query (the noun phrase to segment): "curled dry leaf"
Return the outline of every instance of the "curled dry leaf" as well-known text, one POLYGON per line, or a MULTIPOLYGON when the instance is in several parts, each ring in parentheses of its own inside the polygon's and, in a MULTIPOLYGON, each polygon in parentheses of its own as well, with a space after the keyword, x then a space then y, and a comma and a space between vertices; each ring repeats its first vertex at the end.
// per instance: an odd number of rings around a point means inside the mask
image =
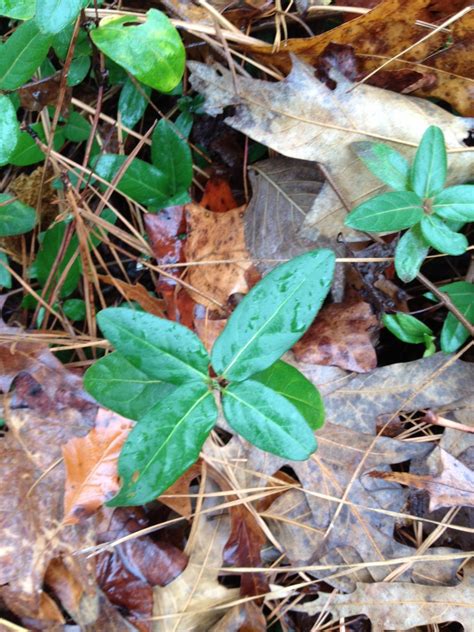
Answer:
POLYGON ((253 267, 249 254, 245 246, 243 218, 245 209, 243 206, 224 213, 214 213, 196 204, 189 204, 186 208, 186 214, 188 229, 188 236, 184 249, 186 260, 190 262, 202 262, 202 265, 193 265, 188 268, 186 280, 196 291, 190 292, 195 301, 215 310, 221 306, 221 310, 225 313, 225 306, 230 296, 237 293, 248 293, 249 287, 245 274, 253 267), (215 264, 211 262, 222 260, 236 260, 236 262, 215 264), (207 298, 212 297, 217 303, 207 298))
POLYGON ((307 363, 338 366, 349 371, 364 373, 372 370, 376 367, 377 359, 374 345, 376 336, 379 326, 379 322, 370 305, 362 301, 349 300, 343 303, 336 303, 323 308, 311 326, 301 339, 294 345, 293 350, 296 360, 307 363))
POLYGON ((294 610, 311 614, 316 614, 324 609, 337 619, 360 614, 364 614, 370 619, 374 632, 383 632, 387 630, 409 630, 419 626, 440 624, 455 621, 461 623, 466 631, 471 629, 474 612, 473 597, 474 583, 474 565, 471 561, 464 569, 464 580, 456 586, 426 586, 410 583, 388 583, 380 582, 372 584, 358 583, 355 591, 346 595, 331 595, 326 599, 318 599, 317 601, 295 606, 294 610))
POLYGON ((430 495, 429 511, 433 511, 441 507, 469 506, 474 507, 474 475, 473 471, 441 448, 436 448, 426 461, 432 473, 428 475, 419 475, 406 472, 371 472, 370 476, 427 491, 430 495))
MULTIPOLYGON (((235 90, 234 78, 230 72, 194 62, 188 64, 192 71, 190 81, 194 88, 205 96, 204 109, 213 116, 220 114, 226 106, 235 105, 235 115, 224 119, 228 124, 285 156, 322 163, 330 173, 340 195, 349 208, 385 190, 384 185, 369 172, 351 150, 351 143, 358 141, 373 141, 386 142, 409 158, 413 157, 415 149, 427 127, 434 124, 443 128, 448 151, 457 150, 449 156, 450 184, 463 182, 471 178, 474 161, 474 153, 463 143, 473 122, 451 114, 430 102, 365 85, 354 88, 354 84, 335 72, 331 75, 337 84, 333 91, 314 77, 314 69, 292 56, 293 67, 289 76, 282 81, 274 83, 243 77, 238 78, 238 94, 235 90)), ((347 231, 343 225, 347 210, 327 181, 306 218, 300 235, 314 237, 315 232, 334 240, 341 231, 358 239, 355 233, 347 231)))
POLYGON ((62 448, 66 471, 66 481, 64 501, 64 524, 76 524, 81 520, 90 516, 109 498, 116 494, 120 486, 118 476, 117 462, 122 447, 133 425, 131 421, 111 412, 102 409, 98 413, 96 425, 85 437, 76 437, 67 442, 62 448))

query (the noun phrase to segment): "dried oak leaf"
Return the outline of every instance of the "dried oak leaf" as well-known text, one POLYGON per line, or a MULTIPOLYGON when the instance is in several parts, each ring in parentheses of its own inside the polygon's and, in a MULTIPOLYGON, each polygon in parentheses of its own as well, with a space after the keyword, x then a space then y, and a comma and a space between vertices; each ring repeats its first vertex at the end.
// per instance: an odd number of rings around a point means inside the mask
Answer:
POLYGON ((365 373, 374 369, 377 363, 377 359, 374 344, 379 322, 370 305, 362 301, 351 300, 346 302, 332 304, 322 309, 311 326, 301 339, 294 345, 293 350, 296 360, 307 363, 339 366, 344 369, 361 373, 365 373))
POLYGON ((211 309, 219 308, 225 313, 225 306, 230 296, 237 293, 247 293, 249 289, 246 273, 252 266, 249 254, 245 246, 244 227, 243 221, 244 211, 243 206, 224 213, 214 213, 196 204, 189 204, 186 208, 188 235, 184 249, 186 262, 203 262, 203 264, 189 266, 185 280, 195 289, 189 292, 195 301, 211 309), (238 262, 214 264, 211 261, 230 260, 238 262))
POLYGON ((426 475, 419 475, 406 472, 371 472, 370 476, 427 491, 430 496, 429 510, 433 511, 441 507, 469 506, 474 507, 474 472, 441 448, 436 448, 427 459, 427 463, 432 474, 426 475))
POLYGON ((95 427, 84 437, 75 437, 69 440, 62 448, 63 456, 66 470, 66 480, 64 502, 64 524, 76 524, 93 514, 105 501, 116 493, 120 487, 117 464, 119 455, 124 442, 133 424, 130 420, 124 418, 117 414, 102 409, 98 413, 95 427))
MULTIPOLYGON (((300 235, 301 227, 321 188, 324 178, 315 163, 282 157, 278 157, 256 163, 249 168, 249 175, 252 188, 252 196, 244 217, 246 245, 252 256, 257 259, 289 259, 315 247, 315 241, 300 235)), ((262 273, 274 266, 269 262, 261 261, 256 265, 262 273)))
POLYGON ((464 569, 464 580, 456 586, 427 586, 411 583, 387 583, 381 582, 370 584, 358 583, 355 591, 350 594, 331 595, 327 600, 319 599, 317 601, 295 606, 294 610, 311 614, 316 614, 324 609, 336 619, 362 614, 370 618, 373 632, 383 632, 387 630, 409 630, 419 626, 440 624, 455 621, 461 623, 466 631, 471 630, 474 613, 474 565, 471 561, 464 569))
MULTIPOLYGON (((192 72, 190 79, 193 88, 205 96, 204 108, 208 114, 217 115, 228 105, 235 105, 235 115, 224 119, 228 124, 285 156, 322 163, 330 173, 339 193, 349 206, 354 206, 386 189, 363 165, 350 148, 353 141, 384 141, 409 158, 413 157, 415 149, 425 129, 432 124, 439 125, 444 131, 448 150, 450 165, 450 184, 463 182, 471 178, 474 161, 474 154, 463 143, 473 122, 451 114, 430 102, 365 85, 356 87, 339 73, 333 72, 332 77, 338 84, 333 91, 315 78, 313 69, 292 55, 293 67, 290 75, 280 82, 274 83, 243 77, 238 78, 238 94, 235 90, 234 78, 229 71, 194 62, 188 64, 192 72)), ((300 235, 313 237, 318 233, 334 241, 341 231, 355 239, 360 239, 360 234, 345 230, 343 223, 347 210, 329 183, 325 182, 304 222, 300 235)))

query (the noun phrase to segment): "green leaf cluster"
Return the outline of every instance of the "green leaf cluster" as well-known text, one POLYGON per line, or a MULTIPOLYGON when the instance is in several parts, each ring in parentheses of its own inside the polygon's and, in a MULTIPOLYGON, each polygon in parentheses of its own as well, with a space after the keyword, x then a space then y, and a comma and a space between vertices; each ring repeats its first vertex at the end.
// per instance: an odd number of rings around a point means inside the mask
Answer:
POLYGON ((366 142, 354 143, 354 150, 367 167, 381 180, 394 190, 374 197, 354 208, 346 217, 346 225, 359 230, 378 233, 392 232, 408 229, 400 238, 395 251, 395 266, 398 276, 407 283, 415 278, 430 247, 442 253, 453 255, 463 254, 469 245, 466 237, 458 232, 466 222, 474 220, 474 185, 461 185, 445 188, 447 172, 447 155, 443 133, 439 127, 431 126, 424 133, 411 166, 405 158, 388 145, 366 142))
POLYGON ((103 333, 115 348, 114 352, 98 361, 85 374, 85 388, 102 404, 137 421, 122 450, 119 460, 119 473, 123 482, 120 491, 110 502, 111 506, 143 504, 159 496, 196 460, 204 442, 216 423, 218 412, 216 400, 221 402, 226 420, 235 431, 260 448, 291 460, 305 460, 316 448, 314 430, 322 425, 324 416, 323 405, 318 391, 298 370, 279 359, 303 334, 314 319, 329 291, 334 271, 335 257, 331 251, 322 249, 308 252, 276 268, 251 290, 236 308, 209 355, 196 335, 182 325, 126 308, 108 308, 98 314, 98 323, 103 333))

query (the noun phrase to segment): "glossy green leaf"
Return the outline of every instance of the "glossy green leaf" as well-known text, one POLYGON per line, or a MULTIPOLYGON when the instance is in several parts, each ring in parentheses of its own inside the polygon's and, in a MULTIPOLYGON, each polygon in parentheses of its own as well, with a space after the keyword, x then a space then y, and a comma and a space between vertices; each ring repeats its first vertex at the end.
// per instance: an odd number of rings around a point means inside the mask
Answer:
POLYGON ((8 97, 4 95, 0 95, 0 165, 8 163, 12 153, 17 145, 20 132, 19 125, 14 106, 8 97))
MULTIPOLYGON (((447 293, 455 305, 471 324, 474 324, 474 284, 466 281, 460 281, 448 284, 439 287, 440 290, 447 293)), ((447 316, 442 328, 440 341, 442 350, 447 353, 456 352, 469 336, 469 332, 453 314, 449 313, 447 316)), ((426 295, 430 300, 439 301, 430 292, 426 295)))
POLYGON ((51 36, 41 33, 34 21, 28 21, 21 24, 0 48, 0 90, 14 90, 28 81, 46 57, 52 40, 51 36))
POLYGON ((315 430, 321 427, 324 422, 324 405, 320 394, 316 387, 296 368, 280 360, 265 370, 251 376, 252 380, 260 383, 270 388, 285 398, 296 407, 310 427, 315 430))
POLYGON ((446 180, 447 168, 447 157, 443 132, 438 126, 429 126, 425 132, 416 153, 411 170, 411 187, 413 191, 423 198, 428 198, 434 195, 443 189, 446 180))
POLYGON ((207 353, 198 337, 185 326, 146 313, 124 308, 107 308, 98 314, 97 319, 102 332, 118 351, 134 366, 153 378, 174 384, 182 384, 191 380, 207 381, 209 359, 207 353))
POLYGON ((36 223, 36 210, 16 199, 11 194, 0 193, 0 237, 12 236, 22 234, 28 232, 33 229, 36 223))
POLYGON ((180 137, 175 130, 173 124, 165 119, 161 119, 155 128, 152 137, 152 145, 151 149, 152 163, 167 176, 169 194, 176 194, 180 192, 184 192, 190 187, 192 180, 192 155, 187 141, 180 137))
MULTIPOLYGON (((45 233, 35 261, 37 276, 40 285, 44 287, 61 250, 67 226, 66 222, 58 222, 50 227, 45 233)), ((49 285, 49 291, 58 282, 64 271, 68 266, 68 271, 64 282, 58 295, 63 298, 69 295, 77 288, 82 271, 81 259, 77 253, 79 247, 77 236, 74 234, 53 276, 52 284, 49 285), (72 257, 75 260, 71 263, 72 257)))
POLYGON ((284 397, 261 383, 250 380, 240 383, 230 384, 223 392, 223 408, 226 419, 233 429, 249 441, 261 449, 291 460, 305 460, 316 450, 317 444, 313 432, 297 408, 284 397))
POLYGON ((143 83, 162 92, 169 92, 178 84, 182 77, 185 65, 185 49, 178 32, 164 13, 151 8, 147 13, 147 18, 145 23, 137 25, 130 25, 132 19, 128 15, 103 19, 99 27, 91 32, 92 40, 101 51, 143 83))
MULTIPOLYGON (((53 36, 52 46, 57 56, 61 61, 65 61, 74 32, 74 24, 71 24, 53 36)), ((92 54, 92 46, 89 39, 87 31, 85 29, 81 29, 77 35, 74 46, 74 57, 89 56, 92 54)))
MULTIPOLYGON (((17 144, 8 161, 15 166, 29 166, 45 160, 45 153, 39 148, 34 139, 28 132, 22 131, 19 135, 17 144)), ((63 145, 65 140, 63 130, 58 127, 53 140, 53 147, 57 152, 63 145)), ((30 127, 38 136, 43 143, 47 145, 46 135, 43 127, 41 123, 33 123, 30 127)))
MULTIPOLYGON (((166 176, 162 172, 152 165, 139 159, 135 158, 131 162, 118 182, 117 189, 135 201, 146 206, 165 206, 169 197, 167 180, 166 176)), ((115 175, 127 159, 127 156, 110 154, 105 154, 100 157, 95 167, 94 171, 101 177, 109 182, 113 180, 115 175)))
POLYGON ((62 307, 65 315, 72 321, 80 321, 85 320, 86 316, 86 305, 84 299, 73 299, 75 298, 64 301, 62 307))
POLYGON ((232 314, 224 330, 214 344, 211 355, 214 370, 228 379, 241 381, 253 374, 269 367, 301 337, 314 319, 329 291, 334 273, 335 257, 333 251, 321 249, 303 254, 277 267, 264 277, 242 300, 232 314))
POLYGON ((176 387, 163 381, 152 378, 129 362, 120 352, 113 352, 94 363, 86 372, 84 378, 84 387, 100 404, 128 418, 137 420, 144 416, 152 407, 173 391, 176 387))
POLYGON ((422 235, 420 225, 416 224, 401 236, 396 247, 395 254, 395 267, 398 277, 406 283, 411 281, 416 277, 429 250, 429 245, 422 235))
POLYGON ((393 189, 398 190, 408 190, 410 182, 410 166, 405 157, 388 145, 385 144, 366 141, 352 143, 351 147, 358 157, 375 176, 393 189))
POLYGON ((38 0, 35 20, 38 26, 43 33, 53 35, 60 32, 76 19, 82 7, 82 0, 38 0))
POLYGON ((430 357, 436 352, 435 337, 436 336, 425 334, 424 339, 425 348, 425 352, 423 353, 423 357, 430 357))
POLYGON ((400 191, 381 194, 364 202, 351 211, 345 219, 345 225, 362 231, 375 232, 392 232, 408 228, 419 222, 423 214, 422 201, 418 195, 409 191, 400 191))
POLYGON ((76 142, 87 141, 91 132, 92 128, 91 124, 82 116, 78 112, 72 111, 69 115, 66 123, 63 129, 64 134, 67 139, 76 142))
POLYGON ((8 17, 13 19, 28 20, 34 16, 36 8, 36 0, 0 0, 0 16, 8 17))
POLYGON ((422 219, 420 224, 423 237, 431 246, 440 252, 452 255, 459 255, 464 253, 468 246, 467 238, 462 234, 453 231, 439 218, 434 215, 425 215, 422 219))
POLYGON ((466 222, 470 222, 474 221, 474 185, 460 185, 447 188, 443 190, 434 197, 432 209, 435 214, 445 220, 466 222))
POLYGON ((424 343, 426 335, 433 336, 432 330, 420 320, 411 315, 400 312, 396 314, 384 314, 382 320, 387 329, 399 339, 410 344, 417 344, 424 343))
POLYGON ((121 90, 119 100, 118 108, 121 118, 121 123, 126 127, 132 129, 140 120, 144 114, 149 102, 151 92, 151 88, 142 84, 137 87, 132 79, 128 78, 127 79, 121 90))
POLYGON ((9 263, 8 257, 5 252, 0 252, 0 286, 7 289, 11 289, 12 285, 12 275, 6 267, 9 263))
POLYGON ((73 87, 80 84, 86 77, 90 70, 91 66, 91 57, 87 56, 80 56, 74 58, 71 63, 68 74, 67 79, 67 87, 73 87))
POLYGON ((154 406, 136 425, 126 440, 119 458, 118 467, 122 482, 122 487, 117 495, 106 504, 110 506, 140 505, 153 500, 163 493, 197 460, 202 446, 217 420, 217 409, 213 395, 204 384, 193 382, 178 388, 166 398, 154 406))

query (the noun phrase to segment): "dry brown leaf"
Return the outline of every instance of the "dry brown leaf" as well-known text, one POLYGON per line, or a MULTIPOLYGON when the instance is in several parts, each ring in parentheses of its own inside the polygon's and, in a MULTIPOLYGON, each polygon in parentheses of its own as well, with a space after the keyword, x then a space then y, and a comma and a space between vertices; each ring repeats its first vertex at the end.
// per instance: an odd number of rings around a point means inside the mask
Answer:
POLYGON ((267 628, 265 617, 259 607, 253 602, 248 602, 237 605, 230 609, 227 613, 216 625, 211 628, 209 632, 266 632, 267 628))
POLYGON ((136 301, 140 306, 145 311, 159 317, 164 318, 165 316, 164 308, 165 306, 163 301, 151 295, 145 287, 139 283, 131 284, 108 275, 97 275, 97 278, 101 281, 116 288, 127 301, 136 301))
MULTIPOLYGON (((254 139, 287 156, 322 163, 331 175, 338 192, 350 208, 386 189, 363 165, 351 150, 351 144, 356 141, 378 141, 387 143, 409 158, 413 157, 416 146, 426 128, 433 124, 441 127, 445 135, 449 155, 449 184, 463 182, 472 177, 474 154, 463 143, 473 122, 451 114, 430 102, 365 85, 353 90, 354 84, 335 72, 331 74, 338 84, 333 91, 315 78, 313 69, 293 56, 293 68, 289 76, 281 82, 273 83, 242 77, 237 78, 238 94, 235 90, 235 79, 229 71, 194 62, 188 62, 192 71, 190 81, 194 88, 206 97, 204 108, 209 115, 219 115, 227 105, 235 106, 235 115, 224 119, 228 124, 254 139)), ((326 181, 305 221, 300 236, 314 235, 315 231, 333 240, 342 231, 356 239, 360 237, 344 228, 343 223, 347 210, 331 186, 326 181)))
POLYGON ((197 335, 198 335, 208 352, 210 352, 217 338, 224 329, 228 319, 222 319, 212 320, 208 318, 195 318, 194 323, 197 335))
POLYGON ((361 373, 365 373, 374 369, 378 363, 374 346, 376 333, 379 326, 379 322, 370 305, 362 301, 349 300, 343 303, 332 304, 322 309, 314 322, 301 339, 294 345, 293 350, 296 360, 307 363, 339 366, 344 369, 361 373))
MULTIPOLYGON (((39 80, 31 81, 18 89, 18 95, 20 99, 21 106, 29 111, 39 112, 48 105, 55 106, 61 93, 61 84, 62 72, 59 71, 53 75, 39 80)), ((72 88, 66 86, 62 91, 61 116, 68 118, 70 103, 72 95, 72 88)))
POLYGON ((189 494, 189 486, 193 480, 201 475, 201 464, 199 460, 194 464, 171 486, 159 497, 159 501, 180 515, 186 518, 190 518, 192 511, 192 499, 189 494))
POLYGON ((456 621, 462 624, 466 632, 472 629, 472 623, 474 616, 474 565, 471 561, 464 569, 464 580, 456 586, 427 586, 405 582, 389 583, 380 582, 372 584, 357 583, 356 591, 346 595, 331 595, 326 599, 318 599, 317 601, 295 606, 293 610, 310 614, 316 614, 324 608, 336 619, 360 614, 364 614, 370 619, 373 632, 383 632, 387 630, 409 630, 418 626, 456 621))
POLYGON ((427 491, 430 495, 429 511, 433 511, 441 507, 469 506, 474 507, 474 472, 441 448, 436 448, 427 460, 427 464, 433 473, 425 476, 404 472, 371 472, 370 475, 374 477, 427 491))
POLYGON ((100 410, 97 417, 96 426, 84 437, 75 437, 68 441, 62 448, 66 471, 66 481, 64 501, 64 524, 68 525, 75 524, 92 515, 106 500, 114 495, 120 488, 117 464, 121 449, 133 425, 131 421, 109 411, 100 410))
POLYGON ((247 293, 249 288, 245 273, 253 266, 245 246, 243 218, 245 207, 240 207, 224 213, 214 213, 196 204, 189 204, 186 208, 186 216, 188 228, 188 237, 184 246, 185 257, 188 262, 210 262, 218 260, 238 260, 238 263, 208 264, 189 266, 185 280, 197 291, 189 293, 195 301, 211 309, 217 309, 216 304, 205 297, 210 296, 224 306, 231 295, 238 293, 247 293))

